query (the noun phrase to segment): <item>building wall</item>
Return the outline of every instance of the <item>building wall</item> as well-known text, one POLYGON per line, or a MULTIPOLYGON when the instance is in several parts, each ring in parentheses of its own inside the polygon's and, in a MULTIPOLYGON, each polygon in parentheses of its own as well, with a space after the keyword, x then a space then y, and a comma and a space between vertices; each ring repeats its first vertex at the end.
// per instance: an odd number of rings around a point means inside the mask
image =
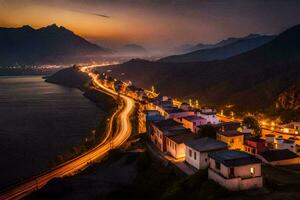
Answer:
POLYGON ((220 169, 217 169, 215 164, 215 160, 214 159, 210 159, 210 166, 208 172, 208 178, 213 180, 229 190, 237 191, 238 190, 244 190, 254 188, 258 188, 263 186, 263 182, 261 174, 261 164, 254 164, 234 167, 234 176, 230 176, 230 168, 227 167, 220 163, 220 169), (255 174, 251 174, 251 167, 255 170, 255 174))
POLYGON ((182 118, 182 123, 184 127, 189 129, 194 133, 196 133, 198 130, 197 126, 202 125, 207 123, 205 119, 200 119, 193 122, 194 121, 185 120, 187 119, 182 118))
POLYGON ((219 134, 217 134, 217 139, 224 142, 228 144, 228 148, 231 149, 240 149, 240 150, 244 149, 244 135, 232 136, 226 136, 219 134))
POLYGON ((200 152, 199 152, 192 148, 188 146, 187 145, 185 151, 186 158, 185 156, 185 161, 191 165, 192 166, 198 169, 200 169, 200 152), (196 160, 195 158, 196 156, 196 160))
POLYGON ((186 154, 186 145, 183 143, 179 144, 173 141, 167 137, 166 138, 166 151, 171 154, 171 156, 175 158, 175 159, 184 158, 185 158, 186 154))
POLYGON ((199 116, 205 119, 207 123, 214 124, 219 124, 220 122, 219 118, 215 115, 209 115, 203 114, 199 112, 198 111, 197 116, 199 116))

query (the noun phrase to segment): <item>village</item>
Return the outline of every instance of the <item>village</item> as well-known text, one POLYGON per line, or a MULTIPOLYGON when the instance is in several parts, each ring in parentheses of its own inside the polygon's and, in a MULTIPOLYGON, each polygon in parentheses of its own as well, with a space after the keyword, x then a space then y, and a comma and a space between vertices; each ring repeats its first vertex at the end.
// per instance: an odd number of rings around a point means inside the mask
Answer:
POLYGON ((264 122, 260 122, 260 130, 258 135, 257 131, 242 123, 242 120, 236 119, 232 116, 227 117, 221 114, 218 114, 216 108, 204 107, 199 107, 197 102, 193 106, 191 103, 183 102, 164 96, 157 94, 154 89, 148 90, 134 86, 130 81, 121 81, 107 75, 107 74, 94 71, 102 85, 134 99, 138 104, 138 125, 139 133, 146 133, 148 138, 148 148, 152 150, 157 155, 171 162, 188 175, 192 175, 199 170, 208 170, 208 179, 212 180, 227 189, 233 191, 245 190, 263 187, 263 178, 262 165, 275 166, 288 166, 300 164, 300 135, 298 135, 300 128, 300 122, 293 122, 275 127, 271 123, 268 127, 264 122))

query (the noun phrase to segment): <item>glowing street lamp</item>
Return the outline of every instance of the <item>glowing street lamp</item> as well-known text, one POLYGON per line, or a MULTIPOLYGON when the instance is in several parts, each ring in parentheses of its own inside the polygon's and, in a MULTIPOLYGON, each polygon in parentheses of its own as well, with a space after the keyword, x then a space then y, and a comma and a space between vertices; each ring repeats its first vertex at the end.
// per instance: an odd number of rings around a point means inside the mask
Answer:
POLYGON ((197 109, 199 105, 199 104, 198 100, 196 100, 196 104, 195 102, 196 106, 197 109))

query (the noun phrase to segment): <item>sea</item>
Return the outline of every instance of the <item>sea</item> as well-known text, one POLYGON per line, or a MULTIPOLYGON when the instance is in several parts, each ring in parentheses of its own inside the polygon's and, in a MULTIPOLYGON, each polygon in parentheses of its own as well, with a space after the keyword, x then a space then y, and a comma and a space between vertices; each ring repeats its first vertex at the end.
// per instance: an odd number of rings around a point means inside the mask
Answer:
POLYGON ((41 76, 0 76, 0 190, 14 184, 45 171, 51 167, 57 156, 71 151, 73 147, 83 142, 87 136, 93 130, 104 115, 104 112, 92 102, 85 98, 80 90, 49 83, 46 83, 41 76))

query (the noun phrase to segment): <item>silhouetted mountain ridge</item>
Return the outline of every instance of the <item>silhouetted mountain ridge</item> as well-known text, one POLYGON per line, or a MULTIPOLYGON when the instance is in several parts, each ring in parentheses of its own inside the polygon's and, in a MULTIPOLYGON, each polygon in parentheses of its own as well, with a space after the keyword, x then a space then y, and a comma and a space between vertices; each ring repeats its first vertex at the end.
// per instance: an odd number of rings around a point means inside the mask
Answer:
POLYGON ((292 85, 299 83, 300 73, 300 26, 298 25, 287 30, 268 43, 248 52, 230 58, 225 60, 205 62, 177 63, 152 62, 148 61, 132 60, 124 64, 108 67, 112 69, 111 74, 119 78, 125 78, 133 81, 134 84, 142 87, 149 88, 153 85, 163 94, 183 99, 196 98, 202 103, 213 105, 218 105, 233 104, 241 110, 255 111, 266 110, 271 107, 275 109, 275 102, 279 95, 292 85), (125 72, 125 77, 120 74, 125 72))
POLYGON ((202 61, 221 60, 237 55, 241 54, 256 48, 270 41, 276 37, 274 36, 263 36, 256 34, 251 34, 243 38, 229 38, 218 43, 214 45, 202 45, 202 49, 185 54, 179 55, 169 56, 161 59, 158 61, 165 62, 198 62, 202 61))
POLYGON ((19 64, 34 64, 71 62, 76 61, 89 56, 107 53, 110 51, 95 44, 91 43, 67 29, 61 26, 59 27, 55 24, 49 26, 35 29, 27 25, 17 28, 0 28, 0 64, 3 66, 19 64))

